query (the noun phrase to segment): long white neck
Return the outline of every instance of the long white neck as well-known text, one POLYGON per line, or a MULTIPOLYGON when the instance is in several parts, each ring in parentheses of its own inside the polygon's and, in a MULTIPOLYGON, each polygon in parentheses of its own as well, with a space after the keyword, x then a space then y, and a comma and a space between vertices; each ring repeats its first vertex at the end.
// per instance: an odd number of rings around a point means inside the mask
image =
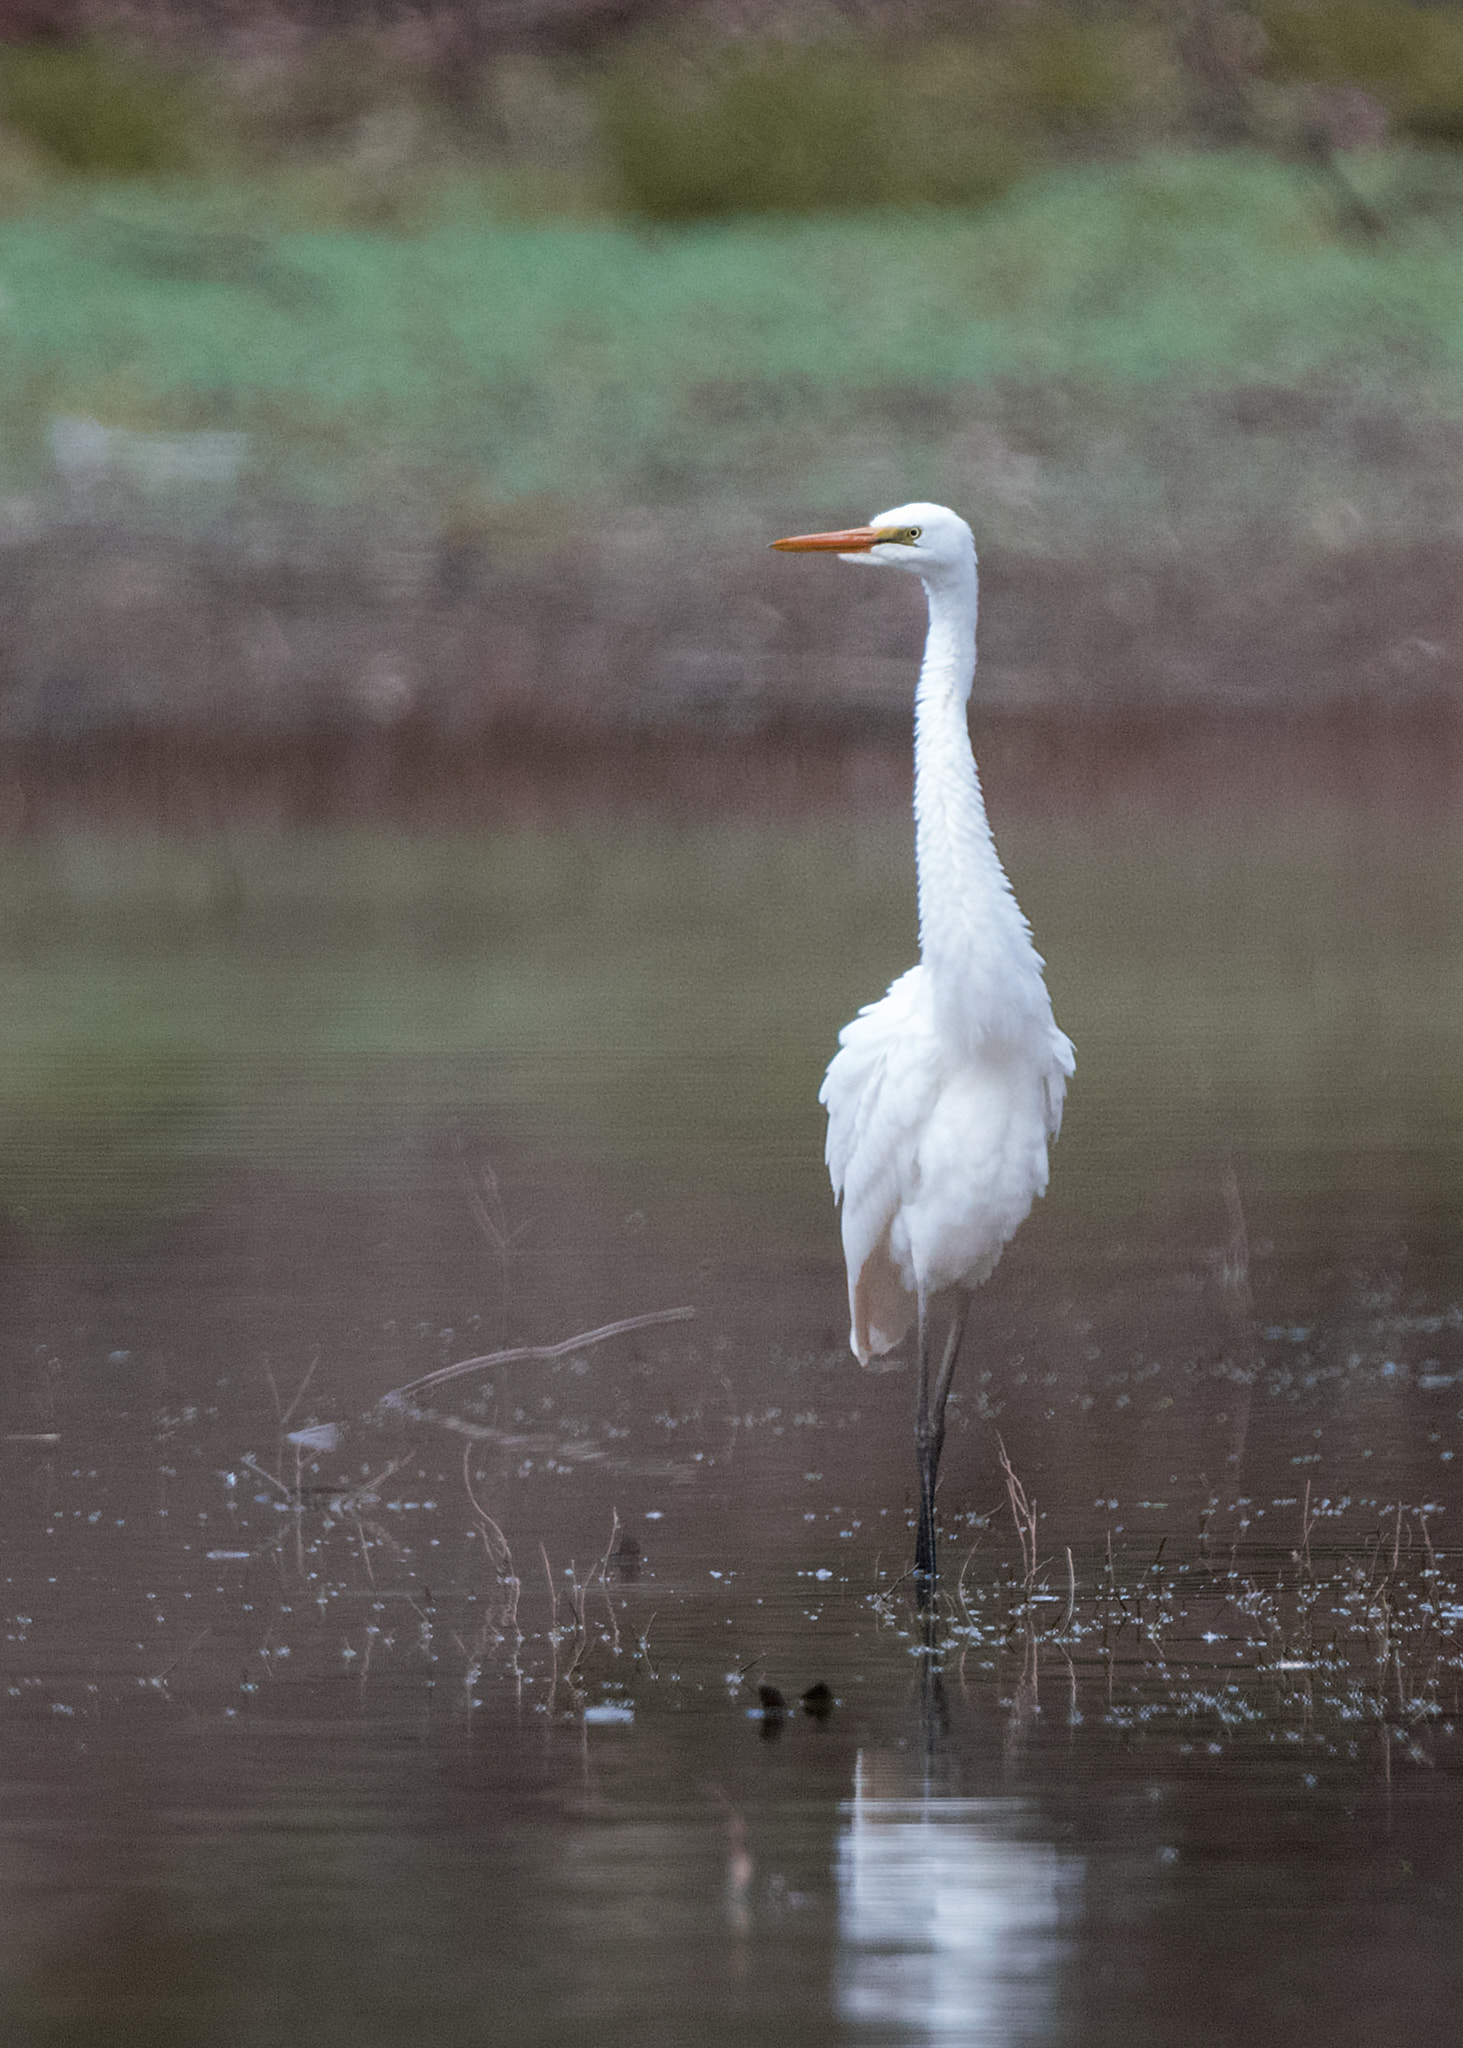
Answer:
POLYGON ((921 955, 944 1027, 971 1048, 995 1039, 1017 1039, 1035 1004, 1049 1010, 1037 955, 993 843, 965 717, 976 664, 977 581, 973 559, 967 571, 928 583, 929 625, 915 708, 915 813, 921 955))

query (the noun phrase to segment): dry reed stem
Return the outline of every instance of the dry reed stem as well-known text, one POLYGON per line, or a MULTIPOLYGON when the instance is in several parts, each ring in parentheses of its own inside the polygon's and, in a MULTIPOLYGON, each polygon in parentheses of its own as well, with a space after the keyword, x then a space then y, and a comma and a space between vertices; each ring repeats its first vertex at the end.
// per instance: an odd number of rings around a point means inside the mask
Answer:
POLYGON ((317 1349, 287 1408, 281 1408, 280 1394, 272 1369, 266 1365, 264 1371, 272 1392, 279 1430, 282 1434, 287 1430, 289 1422, 299 1405, 313 1377, 319 1362, 319 1353, 317 1349))
POLYGON ((1222 1282, 1230 1290, 1241 1313, 1247 1314, 1253 1309, 1253 1297, 1250 1282, 1250 1251, 1247 1227, 1237 1175, 1232 1166, 1226 1166, 1221 1178, 1221 1189, 1230 1229, 1230 1237, 1221 1271, 1222 1282))
POLYGON ((549 1629, 550 1639, 557 1643, 559 1630, 559 1603, 551 1566, 544 1543, 540 1541, 539 1549, 545 1575, 546 1586, 550 1602, 550 1618, 549 1629))
POLYGON ((1427 1579, 1435 1626, 1440 1646, 1448 1632, 1445 1628, 1439 1595, 1440 1572, 1438 1562, 1431 1540, 1425 1515, 1419 1510, 1418 1519, 1428 1562, 1427 1579))
POLYGON ((506 1302, 508 1292, 510 1259, 517 1241, 530 1226, 526 1222, 511 1230, 498 1179, 490 1164, 481 1164, 474 1172, 463 1159, 461 1170, 468 1205, 479 1228, 498 1264, 501 1289, 506 1302))
MULTIPOLYGON (((331 1511, 354 1522, 358 1544, 371 1588, 377 1587, 374 1571, 370 1558, 365 1525, 360 1512, 360 1503, 386 1480, 394 1476, 408 1461, 403 1458, 393 1458, 377 1473, 366 1477, 356 1486, 334 1497, 331 1502, 331 1511)), ((399 1549, 379 1524, 372 1522, 371 1529, 381 1547, 401 1556, 399 1549)))
POLYGON ((998 1434, 999 1461, 1006 1482, 1010 1506, 1023 1558, 1023 1586, 1029 1600, 1034 1585, 1037 1567, 1037 1514, 1035 1501, 1028 1496, 1012 1465, 1003 1440, 998 1434))
POLYGON ((593 1581, 593 1572, 582 1587, 578 1581, 576 1568, 571 1560, 570 1574, 571 1582, 570 1602, 575 1624, 575 1653, 565 1673, 566 1681, 571 1681, 587 1651, 589 1640, 585 1609, 586 1594, 593 1581))
POLYGON ((353 1507, 348 1511, 355 1525, 358 1543, 369 1582, 373 1590, 376 1584, 373 1567, 370 1560, 365 1531, 359 1512, 353 1507))
POLYGON ((560 1638, 558 1619, 558 1598, 545 1545, 541 1541, 539 1546, 550 1603, 550 1622, 547 1637, 551 1650, 551 1663, 549 1705, 551 1709, 558 1682, 558 1649, 560 1638))
POLYGON ((976 1629, 978 1625, 968 1605, 964 1592, 964 1579, 978 1549, 981 1540, 978 1536, 958 1574, 956 1585, 956 1595, 969 1627, 976 1629))
POLYGON ((1075 1608, 1076 1596, 1076 1577, 1072 1550, 1069 1544, 1066 1549, 1069 1585, 1067 1606, 1060 1626, 1056 1633, 1058 1638, 1065 1635, 1071 1624, 1075 1608))
MULTIPOLYGON (((613 1650, 620 1648, 618 1625, 614 1607, 613 1597, 608 1586, 607 1575, 608 1565, 615 1552, 616 1538, 620 1533, 621 1525, 617 1510, 612 1504, 612 1526, 608 1544, 599 1566, 599 1578, 611 1624, 613 1650)), ((589 1582, 593 1583, 593 1573, 589 1582)))
POLYGON ((511 1549, 500 1527, 479 1501, 473 1489, 470 1468, 472 1444, 464 1446, 463 1467, 464 1485, 470 1505, 479 1525, 479 1530, 496 1574, 500 1579, 505 1576, 504 1566, 511 1572, 512 1562, 511 1549))
POLYGON ((511 1602, 504 1618, 505 1624, 521 1642, 521 1632, 518 1626, 518 1608, 521 1591, 521 1582, 514 1568, 511 1549, 501 1529, 476 1496, 471 1480, 470 1463, 472 1447, 470 1443, 464 1447, 463 1470, 465 1490, 491 1564, 499 1583, 511 1588, 511 1602))

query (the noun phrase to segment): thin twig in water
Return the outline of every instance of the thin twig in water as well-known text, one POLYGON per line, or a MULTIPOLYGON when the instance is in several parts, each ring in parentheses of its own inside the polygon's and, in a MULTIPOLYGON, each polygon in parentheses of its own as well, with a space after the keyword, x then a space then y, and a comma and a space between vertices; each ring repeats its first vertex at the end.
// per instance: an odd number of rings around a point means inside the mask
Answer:
POLYGON ((286 1500, 293 1504, 297 1498, 297 1494, 280 1479, 259 1464, 252 1454, 245 1453, 240 1462, 268 1483, 276 1487, 286 1500))
POLYGON ((1071 1546, 1066 1546, 1069 1583, 1068 1601, 1061 1625, 1057 1632, 1058 1637, 1064 1636, 1071 1625, 1075 1608, 1076 1590, 1075 1570, 1071 1546))
POLYGON ((520 1346, 468 1359, 436 1370, 392 1390, 380 1398, 383 1403, 399 1402, 407 1396, 471 1373, 513 1363, 536 1361, 548 1362, 570 1354, 576 1350, 640 1329, 693 1318, 697 1312, 694 1307, 684 1306, 626 1318, 577 1335, 554 1345, 542 1346, 520 1346))
POLYGON ((286 1431, 290 1420, 298 1407, 312 1379, 319 1362, 319 1353, 317 1349, 287 1408, 282 1408, 279 1390, 271 1368, 266 1365, 264 1369, 273 1396, 280 1432, 286 1431))
POLYGON ((912 1571, 905 1571, 892 1581, 889 1587, 880 1592, 876 1592, 872 1597, 873 1604, 888 1609, 899 1589, 914 1576, 912 1571))
POLYGON ((550 1638, 557 1643, 559 1630, 559 1602, 551 1567, 544 1542, 540 1542, 540 1552, 545 1574, 546 1585, 550 1602, 550 1638))
POLYGON ((168 1677, 212 1631, 211 1624, 201 1629, 192 1639, 161 1671, 154 1675, 150 1682, 155 1688, 164 1686, 168 1677))
POLYGON ((342 1514, 358 1514, 362 1502, 370 1503, 375 1499, 377 1489, 406 1465, 408 1461, 404 1458, 393 1458, 378 1472, 362 1479, 358 1484, 332 1496, 330 1504, 331 1512, 342 1514))
POLYGON ((973 1629, 977 1628, 977 1622, 969 1607, 964 1594, 964 1579, 971 1563, 979 1548, 980 1540, 979 1536, 967 1556, 958 1576, 956 1586, 957 1599, 966 1618, 967 1625, 973 1629))
POLYGON ((349 1509, 350 1517, 354 1522, 359 1547, 369 1582, 374 1589, 376 1584, 364 1527, 358 1509, 353 1506, 349 1509))

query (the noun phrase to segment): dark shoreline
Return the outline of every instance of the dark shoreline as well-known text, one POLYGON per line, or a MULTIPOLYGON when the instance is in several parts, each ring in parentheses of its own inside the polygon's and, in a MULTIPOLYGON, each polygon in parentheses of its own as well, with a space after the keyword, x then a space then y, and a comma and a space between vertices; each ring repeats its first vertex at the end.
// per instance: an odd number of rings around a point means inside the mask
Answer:
MULTIPOLYGON (((495 561, 485 547, 367 547, 343 538, 295 552, 98 526, 54 526, 0 551, 0 830, 13 838, 78 815, 196 832, 222 823, 391 822, 456 826, 587 813, 755 814, 907 800, 911 698, 922 622, 899 579, 863 578, 820 563, 810 572, 725 538, 566 547, 526 565, 495 561)), ((992 554, 983 563, 982 648, 971 722, 994 800, 1050 812, 1121 803, 1187 810, 1212 806, 1454 804, 1463 785, 1463 544, 1438 543, 1316 557, 1070 563, 992 554)))
MULTIPOLYGON (((814 724, 792 724, 754 737, 647 735, 583 740, 512 727, 454 743, 411 727, 381 731, 322 729, 273 740, 217 740, 136 729, 69 742, 25 742, 0 747, 0 840, 13 844, 60 831, 156 832, 194 839, 222 831, 283 831, 354 828, 462 832, 652 819, 682 826, 730 821, 773 824, 908 807, 911 785, 908 732, 857 738, 814 724)), ((1227 829, 1338 814, 1405 829, 1422 817, 1463 819, 1463 708, 1431 702, 1396 708, 1370 705, 1092 717, 976 711, 972 727, 992 812, 1005 820, 1107 817, 1142 827, 1181 820, 1227 829)))

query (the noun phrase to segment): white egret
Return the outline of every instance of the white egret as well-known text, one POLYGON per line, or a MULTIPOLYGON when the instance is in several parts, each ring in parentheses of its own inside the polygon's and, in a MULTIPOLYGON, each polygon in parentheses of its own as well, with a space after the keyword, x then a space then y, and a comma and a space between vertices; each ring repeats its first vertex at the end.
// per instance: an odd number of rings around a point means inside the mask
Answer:
POLYGON ((915 699, 914 782, 920 961, 844 1028, 819 1095, 828 1112, 827 1163, 841 1212, 854 1352, 862 1364, 896 1346, 914 1319, 918 1345, 916 1440, 920 1501, 915 1566, 927 1595, 936 1572, 934 1496, 945 1430, 945 1411, 972 1290, 986 1279, 1048 1180, 1048 1141, 1056 1135, 1075 1052, 1056 1024, 1039 956, 994 847, 968 731, 966 710, 976 665, 977 558, 970 526, 946 507, 913 502, 879 515, 864 528, 778 539, 778 550, 834 552, 847 561, 891 566, 922 578, 930 620, 915 699), (937 1373, 932 1371, 930 1298, 947 1287, 959 1290, 937 1373))

